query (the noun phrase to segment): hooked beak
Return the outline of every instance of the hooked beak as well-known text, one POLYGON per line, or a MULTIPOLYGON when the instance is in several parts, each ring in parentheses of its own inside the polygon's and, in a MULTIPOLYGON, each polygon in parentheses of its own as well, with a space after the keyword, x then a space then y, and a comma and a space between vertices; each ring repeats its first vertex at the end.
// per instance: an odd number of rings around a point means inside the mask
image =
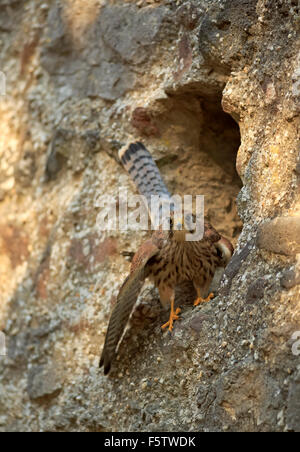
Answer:
POLYGON ((183 230, 183 227, 182 220, 178 218, 174 218, 174 230, 179 231, 183 230))
POLYGON ((185 241, 186 233, 185 229, 184 231, 183 223, 181 218, 176 218, 175 216, 174 221, 173 232, 175 240, 178 241, 185 241))

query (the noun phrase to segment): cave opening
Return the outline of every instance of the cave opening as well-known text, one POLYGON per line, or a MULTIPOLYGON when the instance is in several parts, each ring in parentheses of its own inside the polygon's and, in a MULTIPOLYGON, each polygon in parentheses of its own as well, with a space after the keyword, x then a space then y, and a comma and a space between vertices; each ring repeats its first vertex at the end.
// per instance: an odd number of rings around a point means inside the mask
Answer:
POLYGON ((241 142, 239 126, 231 116, 223 111, 221 104, 221 96, 206 97, 193 93, 168 94, 168 98, 159 105, 158 122, 161 134, 160 140, 163 145, 167 145, 174 153, 167 162, 167 169, 165 159, 158 159, 158 164, 165 174, 167 184, 173 193, 179 194, 204 195, 205 199, 205 216, 219 232, 229 238, 235 247, 242 228, 242 223, 237 213, 236 200, 238 193, 242 187, 242 183, 236 171, 236 155, 241 142))

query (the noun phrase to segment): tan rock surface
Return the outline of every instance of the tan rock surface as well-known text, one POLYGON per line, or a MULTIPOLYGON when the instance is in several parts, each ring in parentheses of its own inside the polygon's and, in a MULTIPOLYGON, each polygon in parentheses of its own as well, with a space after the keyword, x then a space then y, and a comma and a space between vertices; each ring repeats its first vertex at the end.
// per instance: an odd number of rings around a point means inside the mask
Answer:
POLYGON ((292 353, 293 334, 300 329, 299 255, 279 255, 277 244, 264 250, 257 247, 257 228, 277 217, 299 217, 299 11, 297 2, 278 0, 93 1, 82 15, 83 1, 20 1, 0 0, 0 69, 6 76, 6 96, 0 96, 0 328, 7 337, 7 356, 0 356, 0 430, 7 431, 226 431, 300 431, 300 357, 292 353), (194 309, 188 301, 182 305, 182 320, 175 326, 173 335, 162 334, 160 326, 168 315, 160 309, 155 290, 148 284, 141 294, 137 315, 120 345, 119 358, 108 379, 97 366, 111 308, 130 264, 122 253, 135 251, 147 233, 139 232, 100 231, 96 223, 101 201, 126 189, 132 194, 134 189, 117 159, 117 151, 130 137, 141 140, 153 153, 170 191, 181 194, 204 194, 206 213, 213 225, 236 243, 236 254, 226 272, 217 297, 209 304, 194 309))

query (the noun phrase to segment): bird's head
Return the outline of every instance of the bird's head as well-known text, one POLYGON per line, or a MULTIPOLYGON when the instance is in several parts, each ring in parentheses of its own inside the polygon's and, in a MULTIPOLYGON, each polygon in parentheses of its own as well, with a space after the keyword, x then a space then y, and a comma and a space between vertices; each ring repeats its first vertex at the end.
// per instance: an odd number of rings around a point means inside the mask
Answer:
POLYGON ((204 225, 205 232, 204 233, 204 237, 211 241, 215 246, 219 255, 222 260, 222 266, 225 268, 231 259, 233 254, 234 250, 233 246, 229 240, 217 232, 216 230, 209 222, 205 222, 204 225))
POLYGON ((225 268, 233 255, 234 249, 230 241, 218 233, 214 227, 208 222, 204 220, 204 229, 201 230, 199 221, 197 225, 197 217, 192 213, 188 213, 183 216, 178 215, 172 212, 169 221, 170 221, 169 226, 170 229, 169 234, 170 238, 178 242, 183 242, 187 240, 187 236, 189 233, 189 240, 192 241, 194 235, 194 241, 202 240, 206 240, 209 242, 214 243, 223 261, 225 268), (204 233, 200 235, 199 231, 204 233))
POLYGON ((221 237, 215 244, 216 248, 220 253, 221 258, 222 257, 224 265, 224 269, 226 267, 231 259, 234 252, 234 250, 233 246, 229 240, 222 236, 221 237))

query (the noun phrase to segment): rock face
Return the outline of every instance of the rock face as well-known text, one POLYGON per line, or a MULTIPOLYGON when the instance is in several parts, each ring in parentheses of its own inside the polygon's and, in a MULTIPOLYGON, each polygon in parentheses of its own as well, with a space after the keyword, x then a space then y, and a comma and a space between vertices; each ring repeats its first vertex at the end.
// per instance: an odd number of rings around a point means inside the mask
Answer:
POLYGON ((0 356, 0 431, 300 431, 300 362, 296 334, 300 329, 300 248, 299 221, 300 216, 299 125, 300 105, 299 2, 291 0, 141 0, 91 0, 88 7, 83 0, 51 1, 20 1, 0 0, 0 69, 6 77, 6 94, 0 96, 1 131, 0 148, 0 328, 6 335, 6 356, 0 356), (172 335, 162 333, 160 326, 169 315, 160 308, 156 291, 147 283, 119 349, 119 356, 109 377, 104 377, 98 362, 110 313, 121 284, 129 268, 128 257, 148 234, 138 231, 101 231, 96 219, 104 202, 122 193, 135 191, 118 161, 117 150, 131 138, 143 141, 153 154, 170 191, 181 194, 204 194, 206 214, 214 226, 236 244, 236 253, 227 268, 216 297, 209 304, 193 308, 189 291, 176 295, 183 311, 172 335))
POLYGON ((261 224, 258 229, 257 240, 257 245, 259 248, 268 250, 274 253, 286 255, 296 255, 300 253, 300 215, 295 217, 278 217, 270 221, 261 224))

